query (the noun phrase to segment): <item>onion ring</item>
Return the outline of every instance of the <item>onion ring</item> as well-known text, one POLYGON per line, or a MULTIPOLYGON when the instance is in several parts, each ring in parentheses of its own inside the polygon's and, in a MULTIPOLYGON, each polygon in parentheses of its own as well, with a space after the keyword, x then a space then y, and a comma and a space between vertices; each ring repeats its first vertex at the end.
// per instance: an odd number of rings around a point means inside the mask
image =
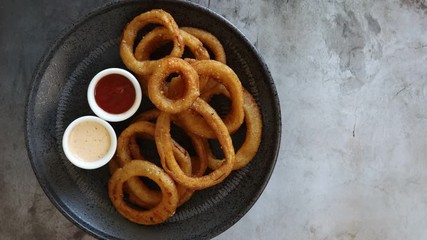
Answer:
MULTIPOLYGON (((203 43, 204 47, 207 47, 213 54, 214 55, 212 59, 214 59, 219 62, 226 64, 226 54, 223 46, 219 40, 212 34, 211 33, 201 29, 192 27, 181 27, 180 29, 194 36, 203 43)), ((204 84, 200 84, 200 86, 201 92, 214 87, 218 84, 216 81, 209 79, 202 78, 201 77, 200 82, 205 82, 204 84)))
POLYGON ((224 64, 226 64, 226 55, 223 47, 220 41, 212 34, 204 30, 192 27, 181 27, 180 29, 194 36, 203 43, 203 45, 207 47, 212 51, 214 55, 214 59, 224 64))
MULTIPOLYGON (((140 156, 132 156, 132 150, 130 146, 130 140, 134 134, 138 133, 139 134, 149 133, 152 128, 153 124, 148 122, 138 122, 137 124, 133 124, 124 129, 118 138, 117 142, 116 159, 120 167, 124 167, 128 163, 134 159, 145 159, 140 156)), ((140 200, 145 203, 144 207, 150 208, 156 205, 161 199, 161 193, 155 190, 150 189, 143 183, 141 179, 136 177, 128 180, 126 184, 129 191, 129 194, 133 195, 140 200)))
MULTIPOLYGON (((158 202, 156 203, 152 203, 146 202, 137 197, 135 194, 133 194, 132 190, 129 190, 129 186, 128 186, 127 182, 125 182, 123 187, 123 191, 127 193, 127 200, 131 203, 142 208, 146 209, 150 209, 154 207, 158 202)), ((120 166, 118 162, 116 157, 113 157, 113 159, 111 159, 108 165, 109 167, 110 175, 113 175, 116 170, 120 168, 120 166)), ((159 202, 160 202, 161 199, 159 199, 159 202)))
MULTIPOLYGON (((192 142, 197 155, 197 157, 195 156, 191 157, 192 176, 202 176, 207 169, 208 165, 208 155, 207 148, 203 139, 200 137, 190 132, 185 132, 190 138, 192 142)), ((134 118, 131 122, 146 121, 151 121, 157 119, 160 113, 159 109, 153 109, 141 113, 134 118)), ((138 156, 142 156, 140 152, 139 147, 136 142, 136 139, 132 138, 129 140, 131 141, 129 146, 131 150, 133 156, 137 157, 138 156)), ((174 118, 172 115, 172 121, 174 118)))
MULTIPOLYGON (((245 115, 244 120, 246 124, 246 134, 244 142, 236 152, 236 160, 232 170, 237 170, 242 168, 245 166, 253 159, 257 152, 261 142, 262 130, 262 120, 260 111, 258 106, 255 100, 251 94, 245 89, 243 89, 244 103, 243 107, 245 115)), ((217 87, 209 91, 204 93, 201 97, 207 101, 211 98, 212 95, 218 94, 222 94, 229 97, 228 91, 219 84, 217 87)), ((216 159, 210 148, 208 148, 208 164, 211 169, 216 169, 222 165, 223 160, 216 159)))
MULTIPOLYGON (((207 77, 216 81, 224 85, 229 93, 232 100, 230 111, 228 113, 223 119, 223 121, 230 133, 234 132, 240 127, 243 122, 244 117, 243 106, 243 96, 241 83, 238 77, 230 67, 214 60, 202 60, 193 63, 192 65, 197 72, 202 77, 207 77)), ((180 124, 187 130, 195 134, 205 138, 215 138, 216 136, 213 130, 208 125, 205 120, 193 111, 191 110, 186 110, 177 115, 177 118, 180 124)))
MULTIPOLYGON (((132 159, 145 159, 140 152, 139 146, 136 142, 136 135, 143 136, 149 138, 153 138, 155 130, 155 125, 152 123, 143 121, 139 121, 126 128, 119 136, 116 157, 117 161, 120 166, 124 166, 132 159)), ((150 189, 138 178, 132 178, 127 183, 127 190, 129 190, 129 194, 132 198, 130 199, 139 199, 136 204, 146 208, 150 208, 159 202, 161 198, 161 193, 155 190, 150 189)), ((191 175, 192 171, 193 171, 190 158, 186 150, 184 149, 178 144, 174 142, 173 152, 180 166, 186 174, 191 175)), ((183 204, 191 195, 194 191, 190 191, 181 185, 177 186, 180 199, 179 205, 183 204)))
MULTIPOLYGON (((154 29, 145 35, 143 39, 139 42, 135 50, 135 58, 141 61, 144 60, 150 60, 150 57, 153 52, 163 45, 171 41, 173 41, 174 37, 168 29, 163 27, 159 27, 154 29)), ((202 60, 206 60, 210 59, 208 51, 203 47, 203 43, 197 38, 183 30, 179 30, 180 34, 183 38, 184 42, 184 46, 188 47, 188 48, 194 56, 195 59, 202 60)), ((179 55, 175 57, 180 57, 179 55)))
MULTIPOLYGON (((123 187, 123 191, 127 193, 128 201, 133 204, 142 208, 149 209, 154 207, 158 202, 156 203, 148 203, 143 200, 142 200, 134 195, 131 190, 130 191, 127 182, 125 182, 123 187)), ((117 169, 121 168, 118 162, 116 157, 113 157, 108 164, 109 168, 110 175, 113 175, 117 169)), ((159 199, 159 202, 160 202, 161 199, 159 199)))
POLYGON ((120 55, 123 62, 128 69, 139 75, 143 75, 152 74, 153 68, 157 65, 157 61, 140 61, 135 58, 134 53, 134 46, 135 40, 139 31, 149 24, 160 24, 167 28, 170 32, 174 46, 170 56, 181 57, 184 51, 184 40, 180 33, 178 26, 170 14, 160 9, 156 9, 141 14, 135 17, 132 21, 128 23, 123 32, 120 44, 120 55))
MULTIPOLYGON (((138 190, 130 189, 126 181, 124 188, 124 191, 128 193, 128 198, 129 202, 140 207, 148 209, 152 208, 155 204, 151 202, 144 201, 146 198, 140 199, 134 192, 146 191, 144 186, 142 186, 143 189, 138 190)), ((186 153, 185 149, 180 148, 179 153, 175 152, 177 161, 180 165, 183 170, 186 174, 190 174, 194 171, 193 164, 201 164, 192 160, 194 159, 189 159, 186 153)), ((190 199, 194 191, 187 188, 181 185, 176 185, 179 197, 178 207, 180 206, 190 199)), ((111 175, 119 168, 119 164, 116 159, 112 159, 109 163, 109 167, 111 175)), ((132 156, 142 156, 139 150, 132 150, 132 156)), ((195 166, 196 169, 199 169, 199 166, 195 166)), ((132 149, 131 144, 132 146, 132 142, 129 147, 132 149)), ((145 159, 143 158, 134 158, 137 159, 145 159)), ((175 144, 173 148, 177 147, 175 144)), ((207 157, 205 163, 207 164, 207 157)), ((140 147, 135 143, 138 148, 140 147)), ((153 189, 149 191, 154 191, 153 189)), ((150 194, 149 192, 145 194, 150 194)))
MULTIPOLYGON (((149 60, 152 53, 163 45, 173 40, 173 35, 171 35, 169 30, 163 27, 159 27, 154 29, 145 35, 143 39, 139 42, 135 50, 135 58, 141 61, 149 60)), ((184 40, 184 46, 188 48, 197 60, 206 60, 210 59, 208 51, 203 47, 203 43, 199 41, 196 37, 182 30, 179 30, 181 35, 184 40)), ((177 77, 172 79, 170 83, 165 85, 167 87, 164 91, 166 96, 170 98, 177 98, 183 91, 183 87, 182 78, 177 77)), ((144 92, 148 94, 147 86, 148 82, 147 77, 141 76, 139 78, 142 85, 142 89, 145 90, 144 92)))
POLYGON ((179 58, 168 57, 161 60, 156 70, 148 80, 148 96, 153 103, 159 110, 174 114, 181 112, 189 108, 200 94, 199 89, 199 78, 197 73, 191 65, 185 61, 179 58), (184 82, 186 87, 181 97, 174 99, 167 98, 164 94, 163 87, 165 83, 165 80, 170 74, 178 72, 181 78, 184 82))
POLYGON ((231 173, 235 160, 235 154, 230 135, 225 125, 214 109, 210 107, 207 103, 198 97, 192 106, 192 109, 202 116, 207 121, 209 125, 214 131, 221 145, 225 158, 224 163, 217 169, 206 175, 199 177, 188 176, 180 168, 172 152, 173 144, 170 133, 170 113, 162 112, 157 119, 156 125, 155 136, 156 145, 160 156, 161 163, 166 172, 179 183, 191 189, 199 190, 212 186, 224 180, 231 173))
POLYGON ((143 160, 133 160, 127 164, 122 168, 117 169, 112 176, 109 181, 108 187, 109 191, 109 196, 114 206, 119 213, 129 220, 138 224, 151 225, 162 223, 174 214, 178 205, 179 198, 177 190, 173 179, 160 168, 154 164, 143 160), (129 206, 123 198, 123 186, 125 182, 133 178, 139 177, 142 176, 149 178, 158 184, 162 193, 162 197, 160 202, 156 206, 149 210, 138 210, 129 206))

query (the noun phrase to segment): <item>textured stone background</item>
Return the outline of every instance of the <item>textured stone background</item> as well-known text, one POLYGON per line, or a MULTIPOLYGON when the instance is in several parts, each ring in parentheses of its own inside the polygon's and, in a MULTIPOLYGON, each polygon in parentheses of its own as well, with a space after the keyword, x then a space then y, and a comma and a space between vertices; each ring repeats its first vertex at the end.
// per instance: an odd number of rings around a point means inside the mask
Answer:
MULTIPOLYGON (((344 0, 200 0, 195 2, 207 6, 225 17, 238 27, 257 48, 269 66, 278 90, 282 109, 283 129, 281 150, 275 171, 265 191, 253 208, 234 226, 222 234, 217 239, 285 239, 337 239, 341 240, 408 239, 427 239, 427 139, 427 4, 425 0, 356 1, 344 0)), ((25 97, 31 81, 31 75, 44 52, 61 32, 82 16, 94 9, 104 5, 106 1, 42 1, 17 0, 0 2, 0 229, 0 239, 92 239, 61 215, 48 200, 39 186, 33 173, 26 153, 24 137, 24 123, 25 97)))

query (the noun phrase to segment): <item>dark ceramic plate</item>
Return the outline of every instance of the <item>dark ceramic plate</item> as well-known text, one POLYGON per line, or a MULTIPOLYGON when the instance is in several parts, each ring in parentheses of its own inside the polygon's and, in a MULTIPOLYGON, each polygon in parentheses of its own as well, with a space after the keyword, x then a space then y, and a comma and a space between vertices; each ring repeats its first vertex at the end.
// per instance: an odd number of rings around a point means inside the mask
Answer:
MULTIPOLYGON (((150 1, 126 2, 109 5, 88 15, 67 33, 59 39, 42 60, 34 76, 32 88, 28 97, 26 116, 26 134, 28 150, 32 166, 42 188, 53 203, 67 218, 86 231, 99 238, 112 239, 208 239, 220 234, 234 224, 248 211, 258 198, 268 182, 277 158, 280 141, 281 126, 279 102, 272 78, 266 66, 252 45, 235 27, 222 17, 207 9, 191 3, 172 0, 166 1, 150 1), (251 163, 243 169, 233 172, 223 183, 208 189, 196 192, 188 202, 179 208, 174 216, 166 223, 155 226, 142 226, 129 222, 116 212, 109 200, 107 192, 107 183, 109 176, 107 167, 89 171, 76 168, 67 161, 63 153, 60 143, 65 127, 74 119, 83 115, 93 115, 86 101, 86 89, 90 80, 98 71, 110 67, 124 67, 118 53, 118 45, 123 26, 137 15, 153 8, 161 8, 172 14, 179 26, 192 26, 208 30, 218 37, 222 42, 226 51, 228 64, 237 74, 246 88, 253 94, 261 108, 264 126, 262 140, 259 151, 251 163)), ((113 125, 118 134, 126 123, 113 125)), ((140 110, 148 109, 150 104, 145 101, 140 110)), ((244 135, 234 136, 237 145, 244 135)))

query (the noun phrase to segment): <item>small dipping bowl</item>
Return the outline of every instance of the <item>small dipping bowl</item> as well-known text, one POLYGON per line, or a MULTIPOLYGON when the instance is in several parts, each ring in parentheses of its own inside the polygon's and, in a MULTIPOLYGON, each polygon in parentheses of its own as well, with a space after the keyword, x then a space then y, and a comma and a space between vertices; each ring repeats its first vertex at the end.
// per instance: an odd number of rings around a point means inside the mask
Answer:
POLYGON ((117 145, 117 139, 116 134, 112 126, 107 121, 95 116, 84 116, 73 120, 66 129, 63 136, 62 143, 64 153, 71 163, 78 167, 85 169, 94 169, 102 167, 111 160, 115 153, 117 145))
POLYGON ((90 83, 87 92, 87 97, 89 105, 93 112, 99 117, 110 122, 118 122, 123 121, 131 117, 138 109, 141 103, 142 97, 142 92, 138 80, 129 72, 120 68, 108 68, 96 74, 90 83))

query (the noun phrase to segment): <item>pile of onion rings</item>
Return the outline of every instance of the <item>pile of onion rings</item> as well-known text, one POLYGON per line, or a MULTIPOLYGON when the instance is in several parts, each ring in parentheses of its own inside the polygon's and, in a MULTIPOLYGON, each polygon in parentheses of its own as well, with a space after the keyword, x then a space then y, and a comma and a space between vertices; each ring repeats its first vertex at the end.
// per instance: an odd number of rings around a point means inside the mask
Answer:
POLYGON ((116 154, 109 164, 111 176, 108 186, 109 197, 119 213, 129 220, 138 224, 151 225, 163 223, 175 213, 176 209, 190 199, 195 191, 208 188, 222 182, 232 171, 243 168, 254 158, 260 145, 262 130, 262 122, 260 110, 252 95, 244 88, 235 72, 226 65, 226 55, 223 47, 218 39, 207 31, 190 27, 179 27, 172 16, 163 10, 156 9, 138 15, 125 26, 120 45, 120 56, 126 67, 136 75, 144 93, 156 108, 137 115, 119 136, 116 154), (139 143, 140 139, 153 140, 161 163, 156 165, 145 156, 139 143), (230 106, 227 114, 221 117, 209 103, 214 95, 222 95, 230 99, 230 106), (173 137, 171 131, 172 126, 182 131, 191 140, 192 152, 179 144, 173 137), (246 124, 246 135, 242 146, 235 151, 231 135, 241 128, 242 124, 246 124), (153 53, 171 42, 172 46, 168 55, 160 58, 152 58, 153 53), (219 144, 224 158, 219 160, 213 153, 210 142, 214 139, 219 144), (157 26, 149 31, 135 44, 139 35, 148 26, 157 26), (144 178, 149 179, 157 185, 157 189, 149 186, 144 178), (185 49, 189 51, 191 56, 184 56, 185 49))

